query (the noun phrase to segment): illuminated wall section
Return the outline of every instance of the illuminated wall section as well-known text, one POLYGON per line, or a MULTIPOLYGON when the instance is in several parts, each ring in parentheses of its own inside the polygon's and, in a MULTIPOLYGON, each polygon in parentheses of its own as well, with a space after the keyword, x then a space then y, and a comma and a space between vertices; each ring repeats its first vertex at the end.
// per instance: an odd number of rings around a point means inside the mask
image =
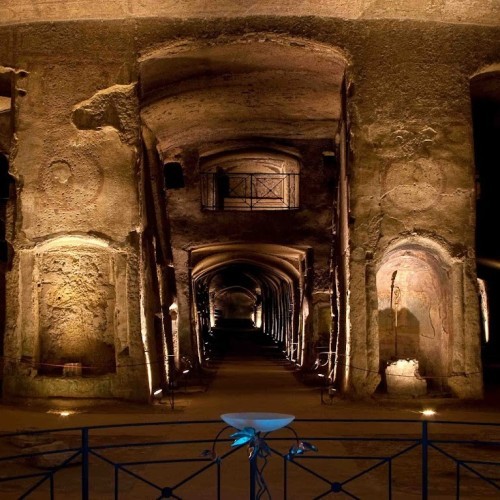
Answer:
POLYGON ((124 252, 110 248, 105 241, 93 238, 68 236, 55 239, 29 250, 21 251, 19 257, 20 285, 20 308, 15 342, 7 343, 8 368, 5 380, 6 395, 33 397, 93 397, 147 400, 149 395, 144 350, 140 337, 135 334, 136 312, 130 294, 136 294, 130 285, 135 286, 137 277, 133 259, 124 252))
MULTIPOLYGON (((480 325, 476 265, 475 220, 476 194, 469 78, 484 66, 498 63, 498 2, 426 1, 301 2, 266 0, 253 1, 251 13, 225 0, 209 2, 100 2, 48 2, 44 0, 5 0, 0 3, 0 149, 7 159, 14 184, 5 222, 8 233, 9 256, 0 292, 5 308, 3 394, 8 397, 77 396, 146 399, 158 384, 165 384, 170 367, 147 376, 146 357, 155 369, 167 359, 200 354, 191 291, 198 282, 187 254, 219 244, 262 245, 311 249, 313 260, 299 258, 296 283, 303 294, 292 292, 294 316, 277 337, 288 339, 288 356, 299 345, 300 363, 310 363, 304 352, 326 347, 337 353, 328 362, 339 390, 363 397, 371 395, 380 384, 380 361, 393 356, 390 320, 391 279, 395 271, 401 333, 398 356, 417 356, 422 368, 436 380, 444 373, 449 391, 460 397, 482 396, 480 325), (259 181, 258 197, 294 210, 212 210, 209 198, 203 211, 202 173, 214 174, 207 157, 220 154, 277 151, 300 160, 300 196, 298 208, 268 179, 259 181), (330 346, 324 344, 332 318, 330 346)), ((286 299, 269 301, 260 311, 263 326, 275 332, 274 308, 286 312, 286 299)), ((260 282, 268 295, 280 297, 280 275, 260 282)))
MULTIPOLYGON (((385 368, 398 360, 415 360, 417 370, 416 377, 426 381, 428 393, 452 393, 463 397, 474 394, 480 386, 480 374, 476 362, 477 338, 465 336, 467 325, 465 296, 464 259, 454 257, 446 250, 435 242, 421 238, 409 238, 402 240, 384 254, 376 275, 378 314, 378 337, 380 369, 383 381, 385 368)), ((407 381, 410 386, 415 381, 409 376, 407 381)), ((405 388, 402 382, 398 381, 403 392, 405 388)))
MULTIPOLYGON (((39 254, 37 261, 38 280, 40 364, 39 373, 59 376, 64 373, 65 363, 81 363, 89 376, 116 372, 115 351, 115 314, 121 314, 116 309, 115 277, 112 268, 115 263, 112 256, 88 246, 55 250, 39 254)), ((127 346, 127 339, 117 334, 118 347, 122 352, 127 346)), ((123 287, 126 283, 118 283, 123 287)))
POLYGON ((408 246, 391 253, 377 273, 377 281, 379 316, 379 345, 380 359, 383 366, 395 359, 413 359, 418 361, 420 375, 426 377, 434 388, 439 389, 446 385, 448 371, 449 345, 453 335, 451 318, 450 281, 449 273, 429 250, 408 246))

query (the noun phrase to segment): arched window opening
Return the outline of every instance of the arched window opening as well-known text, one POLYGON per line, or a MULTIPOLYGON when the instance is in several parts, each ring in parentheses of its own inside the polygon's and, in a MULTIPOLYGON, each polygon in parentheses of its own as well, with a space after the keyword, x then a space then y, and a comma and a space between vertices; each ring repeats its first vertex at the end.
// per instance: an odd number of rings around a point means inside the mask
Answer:
POLYGON ((261 210, 290 210, 299 208, 299 184, 300 162, 296 157, 278 152, 257 151, 230 153, 204 158, 200 161, 201 177, 201 187, 202 209, 207 210, 236 210, 240 211, 261 210))

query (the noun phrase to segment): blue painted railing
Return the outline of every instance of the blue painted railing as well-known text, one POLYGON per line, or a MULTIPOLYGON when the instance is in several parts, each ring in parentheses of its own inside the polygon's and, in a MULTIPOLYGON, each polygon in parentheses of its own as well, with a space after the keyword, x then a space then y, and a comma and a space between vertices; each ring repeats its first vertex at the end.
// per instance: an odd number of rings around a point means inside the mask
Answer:
MULTIPOLYGON (((192 499, 260 497, 264 490, 253 484, 252 465, 240 447, 231 447, 233 430, 218 420, 209 420, 91 426, 17 432, 0 435, 0 498, 79 498, 86 499, 123 498, 156 498, 192 499), (16 439, 28 436, 32 441, 48 436, 65 440, 67 444, 58 449, 12 453, 16 439), (36 468, 32 462, 43 455, 61 458, 45 469, 36 468)), ((399 497, 420 492, 422 500, 434 496, 500 498, 500 423, 488 423, 421 420, 319 419, 296 419, 292 426, 263 436, 270 449, 269 459, 253 465, 259 468, 259 477, 266 477, 266 488, 275 498, 302 499, 334 497, 377 499, 399 497), (298 437, 318 447, 318 452, 294 455, 288 450, 298 442, 298 437)))

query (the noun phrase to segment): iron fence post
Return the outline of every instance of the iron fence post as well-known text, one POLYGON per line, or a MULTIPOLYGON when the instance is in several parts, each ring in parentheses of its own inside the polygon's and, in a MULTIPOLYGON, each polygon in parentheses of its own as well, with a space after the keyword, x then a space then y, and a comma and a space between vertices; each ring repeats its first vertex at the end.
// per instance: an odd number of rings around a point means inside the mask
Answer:
POLYGON ((388 499, 391 500, 392 500, 392 460, 393 459, 389 458, 388 463, 388 499))
POLYGON ((425 419, 422 423, 422 500, 428 500, 428 423, 425 419))
POLYGON ((217 500, 220 500, 221 498, 221 460, 219 459, 217 459, 217 500))
POLYGON ((81 443, 82 467, 82 500, 89 500, 89 445, 88 438, 89 440, 88 432, 88 428, 82 428, 81 443))
POLYGON ((288 473, 287 469, 287 465, 288 459, 285 455, 284 459, 284 463, 283 480, 283 488, 284 494, 283 496, 284 500, 288 499, 287 498, 287 482, 288 478, 287 473, 288 473))
POLYGON ((256 461, 257 457, 256 455, 249 460, 250 464, 250 500, 256 500, 256 482, 257 466, 256 461))
POLYGON ((54 500, 55 496, 54 495, 54 476, 51 472, 49 479, 50 483, 50 500, 54 500))

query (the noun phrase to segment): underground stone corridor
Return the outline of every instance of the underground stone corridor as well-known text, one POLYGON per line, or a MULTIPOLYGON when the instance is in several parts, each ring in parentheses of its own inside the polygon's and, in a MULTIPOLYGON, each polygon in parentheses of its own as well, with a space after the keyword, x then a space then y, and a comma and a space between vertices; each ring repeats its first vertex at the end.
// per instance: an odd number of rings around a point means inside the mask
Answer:
POLYGON ((122 1, 103 4, 90 20, 89 0, 80 0, 66 10, 60 2, 6 0, 0 9, 3 41, 0 45, 0 322, 1 388, 4 401, 111 400, 150 404, 160 392, 216 370, 211 390, 224 381, 279 389, 287 375, 315 376, 347 398, 451 396, 460 399, 481 399, 485 381, 495 383, 498 366, 498 248, 491 214, 498 212, 494 163, 498 125, 498 12, 489 2, 415 2, 405 10, 386 0, 351 3, 322 2, 306 13, 303 7, 266 0, 255 2, 251 12, 228 8, 227 2, 197 3, 190 8, 168 1, 135 7, 122 1), (270 344, 261 352, 249 341, 263 333, 270 344), (274 348, 286 362, 268 355, 274 348), (264 375, 282 363, 286 369, 264 375))

